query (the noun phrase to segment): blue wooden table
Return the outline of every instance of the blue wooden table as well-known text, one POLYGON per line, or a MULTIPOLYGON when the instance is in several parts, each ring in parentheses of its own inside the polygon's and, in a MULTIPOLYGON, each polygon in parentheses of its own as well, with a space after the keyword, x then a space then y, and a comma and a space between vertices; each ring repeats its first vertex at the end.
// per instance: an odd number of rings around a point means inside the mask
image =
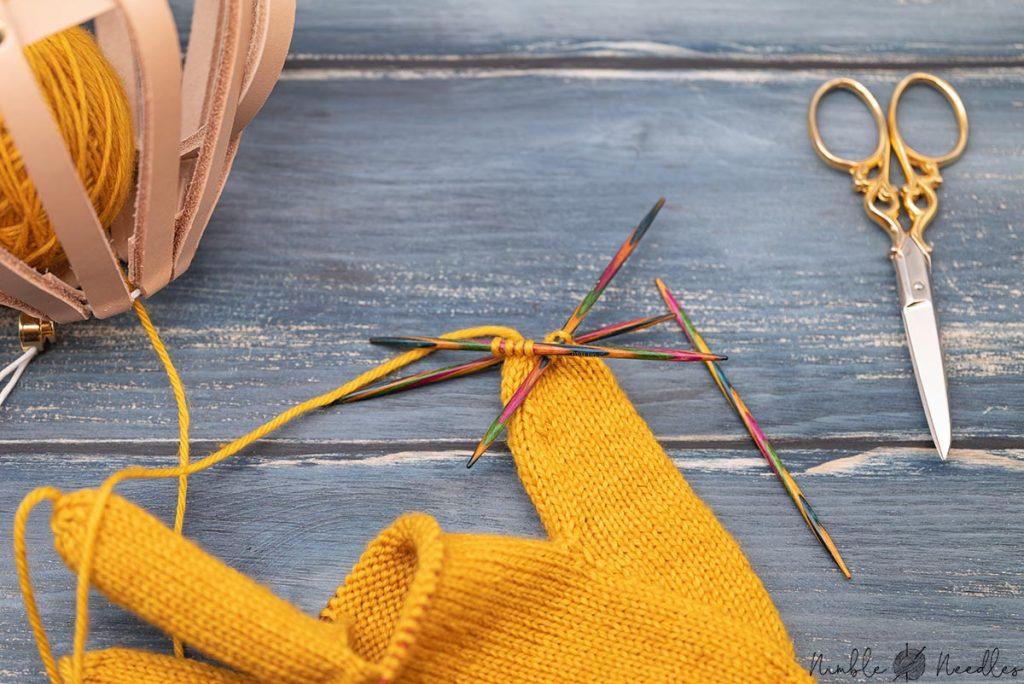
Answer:
MULTIPOLYGON (((474 324, 499 322, 538 336, 559 325, 622 238, 660 194, 669 201, 650 234, 591 317, 598 324, 661 311, 654 276, 678 289, 711 346, 730 355, 728 371, 840 545, 855 577, 845 582, 807 530, 702 368, 613 361, 619 380, 690 482, 739 541, 775 599, 805 665, 849 666, 852 649, 872 648, 872 664, 890 668, 899 649, 925 647, 930 660, 924 681, 981 681, 974 675, 934 676, 940 650, 951 665, 978 665, 986 649, 1000 648, 1000 663, 1024 665, 1024 95, 1024 2, 1001 0, 914 2, 639 0, 633 3, 454 0, 443 2, 344 3, 301 0, 289 69, 249 133, 193 268, 149 305, 188 387, 199 455, 298 401, 335 386, 386 357, 365 338, 384 333, 434 334, 474 324), (806 141, 805 107, 816 86, 833 75, 853 75, 884 95, 905 72, 923 65, 950 80, 962 94, 973 124, 968 152, 944 173, 939 216, 928 234, 936 249, 934 281, 950 383, 955 446, 947 463, 939 462, 930 444, 905 345, 885 236, 867 221, 846 177, 823 166, 806 141)), ((312 613, 320 608, 374 533, 407 509, 431 512, 449 529, 542 535, 503 445, 467 474, 462 460, 500 407, 494 373, 313 415, 192 482, 186 532, 206 548, 312 613)), ((65 327, 61 346, 37 361, 0 416, 0 544, 9 549, 11 516, 22 495, 39 484, 85 488, 126 464, 166 465, 175 461, 175 411, 165 380, 134 318, 123 317, 65 327)), ((32 562, 45 619, 59 652, 70 649, 73 578, 53 552, 45 513, 31 524, 32 562)), ((0 558, 0 681, 38 681, 42 677, 7 551, 0 558)), ((90 644, 166 648, 165 638, 96 597, 90 644)), ((905 105, 912 143, 937 152, 953 135, 952 118, 930 92, 912 92, 905 105)), ((838 96, 829 138, 849 151, 867 150, 868 115, 838 96)), ((170 520, 175 487, 163 482, 126 485, 122 493, 170 520)), ((644 334, 644 344, 680 345, 678 333, 668 326, 644 334)), ((1 314, 12 352, 15 316, 1 314)), ((852 681, 844 672, 821 680, 852 681)))

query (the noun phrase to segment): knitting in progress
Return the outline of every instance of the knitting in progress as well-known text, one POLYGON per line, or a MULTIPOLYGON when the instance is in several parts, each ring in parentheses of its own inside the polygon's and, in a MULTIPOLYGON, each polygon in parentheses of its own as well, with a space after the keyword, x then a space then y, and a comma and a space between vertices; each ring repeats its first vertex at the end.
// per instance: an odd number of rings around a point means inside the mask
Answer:
MULTIPOLYGON (((224 564, 141 509, 111 492, 115 483, 132 478, 175 477, 214 465, 286 422, 332 401, 430 353, 422 348, 405 353, 333 391, 295 407, 211 455, 188 465, 163 469, 128 468, 97 489, 65 494, 47 487, 28 496, 16 516, 15 541, 26 604, 47 670, 54 682, 379 682, 808 681, 776 610, 738 545, 689 487, 601 360, 558 357, 510 423, 509 442, 520 478, 548 534, 548 540, 444 532, 430 515, 405 514, 375 539, 316 620, 224 564), (91 583, 113 601, 221 665, 126 649, 85 652, 86 611, 80 601, 75 657, 53 661, 34 599, 25 558, 24 529, 30 508, 44 499, 54 502, 51 524, 58 553, 86 584, 91 583)), ((525 351, 503 359, 502 396, 507 400, 536 363, 525 351)), ((447 339, 520 336, 511 329, 489 326, 446 334, 447 339)))

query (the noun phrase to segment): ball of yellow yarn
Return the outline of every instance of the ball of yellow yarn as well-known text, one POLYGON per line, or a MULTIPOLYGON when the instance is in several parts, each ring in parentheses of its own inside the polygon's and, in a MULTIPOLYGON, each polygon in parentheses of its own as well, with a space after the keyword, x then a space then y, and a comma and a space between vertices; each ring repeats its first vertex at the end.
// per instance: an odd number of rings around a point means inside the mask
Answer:
MULTIPOLYGON (((133 181, 134 165, 134 148, 130 108, 120 80, 89 33, 76 27, 50 36, 27 47, 25 53, 102 225, 107 228, 115 219, 126 201, 133 181)), ((66 263, 66 258, 13 140, 0 117, 0 245, 31 266, 44 271, 58 269, 66 263)), ((17 93, 6 93, 4 97, 17 97, 17 93)))

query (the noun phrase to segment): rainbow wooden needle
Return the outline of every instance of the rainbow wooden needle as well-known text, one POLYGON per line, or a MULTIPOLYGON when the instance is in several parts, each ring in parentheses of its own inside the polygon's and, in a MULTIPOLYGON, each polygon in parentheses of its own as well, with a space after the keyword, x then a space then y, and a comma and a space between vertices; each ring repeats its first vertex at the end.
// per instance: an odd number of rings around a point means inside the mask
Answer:
MULTIPOLYGON (((589 291, 564 324, 562 330, 570 335, 575 331, 621 267, 632 253, 665 203, 664 198, 659 198, 655 205, 634 229, 628 238, 620 247, 598 280, 596 285, 589 291)), ((536 384, 550 363, 549 357, 541 357, 536 365, 527 376, 500 413, 492 423, 475 449, 467 464, 467 468, 471 467, 487 450, 505 428, 511 418, 536 384)))
MULTIPOLYGON (((713 361, 706 361, 707 368, 721 392, 737 412, 759 450, 782 483, 806 523, 819 541, 827 550, 845 577, 850 580, 851 574, 835 544, 808 501, 793 478, 783 464, 761 428, 718 364, 713 361)), ((662 297, 686 337, 698 351, 708 352, 709 348, 678 302, 661 279, 654 280, 662 297)))
POLYGON ((402 377, 396 378, 390 381, 354 392, 339 399, 336 403, 352 403, 410 390, 436 383, 476 373, 499 365, 503 359, 492 356, 487 356, 470 362, 428 370, 402 377))
MULTIPOLYGON (((350 403, 404 391, 471 374, 499 365, 503 359, 489 355, 469 362, 426 371, 395 379, 379 385, 354 392, 341 399, 338 403, 350 403)), ((586 343, 646 329, 673 319, 671 313, 658 316, 638 318, 606 326, 580 335, 575 339, 581 343, 586 343)))
MULTIPOLYGON (((469 362, 425 371, 396 379, 346 395, 337 403, 351 403, 409 390, 482 371, 499 365, 503 359, 489 355, 469 362)), ((645 317, 613 324, 580 335, 575 339, 581 343, 587 343, 645 329, 673 319, 672 314, 664 314, 659 316, 645 317)))
MULTIPOLYGON (((662 361, 687 362, 721 360, 727 358, 720 355, 684 350, 661 348, 642 348, 598 346, 579 344, 569 344, 526 341, 531 344, 534 354, 546 356, 575 356, 662 361)), ((437 350, 464 351, 485 351, 492 350, 492 341, 468 340, 461 340, 416 336, 405 337, 379 337, 371 338, 370 343, 403 348, 429 348, 437 350)), ((497 342, 498 351, 510 349, 512 345, 521 343, 521 341, 502 339, 497 342)))
POLYGON ((629 333, 641 331, 673 319, 672 314, 663 314, 658 316, 644 317, 608 325, 579 335, 575 338, 578 343, 585 344, 595 341, 629 333))

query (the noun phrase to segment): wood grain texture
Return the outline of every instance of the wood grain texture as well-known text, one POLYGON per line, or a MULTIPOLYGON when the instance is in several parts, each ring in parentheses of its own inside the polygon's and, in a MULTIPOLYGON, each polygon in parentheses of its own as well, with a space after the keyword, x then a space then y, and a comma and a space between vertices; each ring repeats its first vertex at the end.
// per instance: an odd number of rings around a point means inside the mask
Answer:
MULTIPOLYGON (((488 0, 398 0, 394 2, 338 2, 334 0, 299 0, 292 54, 313 56, 321 60, 355 55, 386 56, 395 55, 477 57, 481 55, 513 55, 521 58, 646 57, 697 62, 724 59, 771 64, 804 59, 887 62, 909 60, 1019 60, 1024 22, 1024 4, 1017 0, 974 0, 969 7, 956 0, 911 1, 781 0, 760 3, 747 0, 644 0, 628 3, 598 0, 492 2, 488 0)), ((172 0, 181 31, 186 32, 191 1, 172 0)))
MULTIPOLYGON (((928 434, 907 355, 885 236, 867 220, 846 176, 820 163, 806 139, 803 109, 822 75, 715 71, 652 75, 421 79, 287 80, 253 126, 195 264, 184 277, 152 299, 151 310, 183 374, 196 415, 197 438, 230 438, 294 402, 342 383, 387 356, 365 340, 379 334, 432 334, 482 323, 509 324, 538 337, 560 324, 631 227, 660 194, 670 199, 648 236, 592 314, 594 325, 661 311, 652 279, 659 275, 676 289, 714 350, 729 354, 728 373, 772 437, 813 446, 840 440, 925 443, 928 434)), ((950 382, 955 446, 971 447, 975 440, 1019 440, 1024 433, 1021 346, 1024 340, 1020 210, 1024 207, 1020 165, 1024 143, 1018 71, 946 73, 962 92, 975 127, 964 159, 945 170, 939 217, 928 233, 936 248, 934 279, 950 382)), ((65 327, 66 341, 35 363, 3 412, 4 440, 47 440, 172 438, 175 412, 161 372, 132 316, 65 327)), ((474 439, 498 412, 497 375, 492 374, 316 415, 279 435, 291 439, 474 439)), ((702 368, 622 361, 613 366, 654 431, 661 436, 746 438, 702 368)), ((911 141, 941 144, 949 115, 923 97, 908 101, 907 118, 922 129, 911 141)), ((669 326, 634 338, 639 344, 680 345, 682 336, 669 326)), ((859 112, 839 104, 828 111, 858 131, 859 112)), ((871 87, 892 87, 894 73, 867 73, 871 87)), ((834 125, 826 128, 841 148, 858 138, 834 125)))
MULTIPOLYGON (((661 311, 652 278, 664 276, 715 350, 730 354, 727 370, 840 545, 856 577, 845 583, 808 532, 702 368, 623 361, 612 364, 620 381, 696 490, 737 537, 780 608, 804 664, 819 650, 832 665, 848 661, 851 648, 871 647, 884 668, 907 642, 975 664, 985 648, 1000 647, 1005 662, 1024 665, 1024 518, 1018 502, 1024 489, 1024 172, 1024 71, 1021 66, 1024 2, 1000 0, 909 2, 644 0, 638 3, 436 2, 344 3, 300 0, 291 68, 247 134, 238 161, 192 269, 149 303, 181 372, 193 407, 197 455, 300 400, 333 387, 387 357, 364 340, 374 334, 430 334, 481 323, 509 324, 538 337, 561 322, 631 227, 661 194, 670 202, 592 316, 594 325, 661 311), (936 248, 934 283, 950 382, 955 444, 949 464, 940 464, 931 449, 903 337, 886 238, 865 218, 847 177, 822 165, 806 140, 804 109, 818 83, 842 72, 860 77, 884 99, 908 67, 934 64, 962 92, 973 126, 965 158, 945 170, 938 219, 928 233, 936 248)), ((499 407, 495 373, 369 403, 324 411, 282 431, 241 458, 193 479, 186 531, 212 552, 315 614, 371 537, 403 510, 430 511, 449 529, 539 536, 543 532, 502 448, 467 474, 461 463, 499 407)), ((35 362, 0 417, 0 546, 10 548, 10 519, 19 499, 37 484, 80 488, 129 463, 173 463, 174 410, 164 377, 131 315, 66 327, 61 345, 35 362)), ((0 554, 0 682, 41 680, 9 553, 0 554)), ((54 554, 42 510, 32 523, 33 568, 57 651, 68 652, 73 579, 54 554)), ((167 650, 164 638, 96 598, 92 646, 122 644, 167 650)), ((939 99, 912 92, 904 120, 911 143, 936 152, 952 133, 939 99)), ((839 98, 828 103, 826 135, 846 152, 867 150, 867 117, 839 98)), ((174 488, 171 482, 124 486, 124 493, 170 520, 174 488)), ((667 326, 634 338, 640 344, 682 345, 678 332, 667 326)), ((183 30, 186 1, 172 0, 183 30)), ((3 313, 0 328, 14 331, 15 316, 3 313)), ((465 357, 448 354, 420 366, 465 357)))
MULTIPOLYGON (((1024 451, 953 452, 949 464, 940 464, 928 449, 790 451, 784 456, 842 549, 855 577, 849 583, 833 568, 754 449, 668 449, 697 492, 738 539, 772 595, 794 639, 799 659, 806 664, 817 650, 831 663, 849 659, 849 649, 871 647, 885 667, 905 642, 953 652, 956 660, 978 659, 985 648, 1001 647, 1007 662, 1024 660, 1024 622, 1022 615, 1024 528, 1017 497, 1024 482, 1024 451)), ((415 510, 433 513, 448 530, 544 536, 533 508, 518 482, 508 454, 493 454, 468 474, 462 466, 463 452, 436 445, 413 449, 370 448, 350 443, 289 455, 258 446, 245 458, 192 478, 187 533, 230 565, 253 576, 313 615, 320 609, 370 539, 400 513, 415 510)), ((70 446, 61 459, 49 453, 0 456, 7 483, 0 491, 0 515, 8 521, 22 493, 41 481, 72 490, 128 463, 163 464, 173 460, 173 446, 164 445, 165 455, 96 454, 70 446)), ((73 606, 72 577, 52 550, 45 506, 31 521, 31 565, 57 651, 68 651, 73 606)), ((38 676, 40 670, 23 617, 10 554, 0 555, 0 678, 20 682, 38 676)), ((166 639, 96 596, 91 643, 95 647, 114 644, 168 650, 166 639)), ((173 482, 125 484, 123 493, 168 520, 173 516, 173 482)), ((6 523, 0 540, 7 547, 10 533, 6 523)))

